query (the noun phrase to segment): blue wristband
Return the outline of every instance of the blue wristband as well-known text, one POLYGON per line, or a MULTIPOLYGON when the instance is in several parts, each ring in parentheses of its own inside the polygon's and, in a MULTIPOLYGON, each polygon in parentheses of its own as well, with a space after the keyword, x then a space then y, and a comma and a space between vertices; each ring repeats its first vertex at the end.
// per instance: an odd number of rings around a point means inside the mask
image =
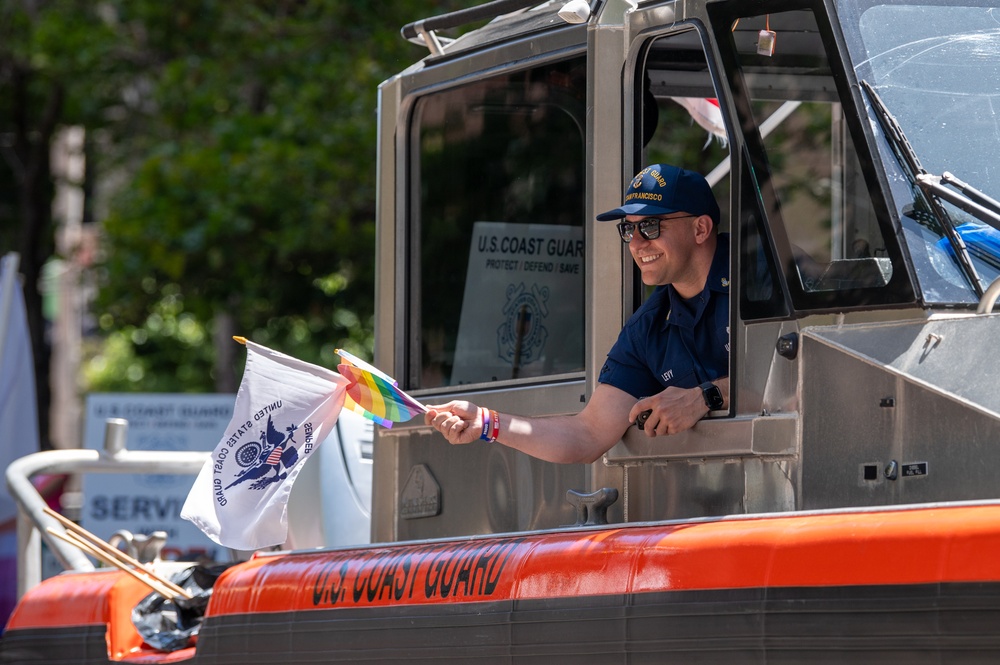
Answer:
POLYGON ((492 429, 492 424, 489 410, 480 407, 480 414, 482 426, 480 439, 484 441, 490 441, 492 429))

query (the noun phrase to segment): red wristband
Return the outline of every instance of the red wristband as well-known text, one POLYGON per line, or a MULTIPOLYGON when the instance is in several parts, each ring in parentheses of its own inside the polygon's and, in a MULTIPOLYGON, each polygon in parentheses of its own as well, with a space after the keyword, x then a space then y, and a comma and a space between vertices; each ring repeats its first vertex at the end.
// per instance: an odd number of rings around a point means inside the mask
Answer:
POLYGON ((489 442, 493 443, 497 441, 499 434, 499 429, 500 427, 499 416, 496 410, 491 410, 492 424, 492 429, 489 438, 489 442))

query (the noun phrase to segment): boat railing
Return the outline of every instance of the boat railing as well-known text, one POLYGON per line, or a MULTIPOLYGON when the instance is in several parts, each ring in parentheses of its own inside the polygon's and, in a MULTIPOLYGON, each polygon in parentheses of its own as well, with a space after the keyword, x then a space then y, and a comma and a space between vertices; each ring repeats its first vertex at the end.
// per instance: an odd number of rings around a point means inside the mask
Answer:
POLYGON ((62 528, 53 518, 45 514, 46 502, 30 480, 38 474, 77 474, 96 473, 196 475, 210 456, 208 451, 129 451, 126 446, 128 423, 126 419, 112 418, 106 421, 104 444, 103 449, 69 449, 45 451, 31 454, 16 460, 5 470, 8 489, 18 508, 17 531, 18 598, 42 580, 42 538, 65 570, 92 571, 95 567, 83 552, 47 532, 45 527, 62 528))

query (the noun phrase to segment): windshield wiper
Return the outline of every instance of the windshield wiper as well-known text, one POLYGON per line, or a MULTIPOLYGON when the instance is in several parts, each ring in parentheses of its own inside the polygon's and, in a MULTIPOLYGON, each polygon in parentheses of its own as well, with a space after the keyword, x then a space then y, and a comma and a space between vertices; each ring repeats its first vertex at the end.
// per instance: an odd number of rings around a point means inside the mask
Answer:
MULTIPOLYGON (((1000 231, 1000 203, 986 194, 959 179, 949 172, 945 170, 937 181, 954 187, 963 193, 966 197, 960 197, 946 189, 941 192, 941 197, 996 229, 1000 231)), ((932 179, 936 178, 928 174, 925 178, 932 179)))
MULTIPOLYGON (((983 297, 984 290, 965 243, 958 231, 955 223, 938 199, 947 200, 962 209, 973 214, 969 208, 977 210, 989 218, 1000 222, 1000 218, 982 206, 949 190, 942 185, 943 178, 929 173, 924 169, 898 122, 888 109, 874 87, 865 80, 861 80, 860 84, 866 92, 871 102, 882 130, 912 182, 922 194, 927 206, 941 225, 962 270, 979 299, 983 297)), ((976 192, 995 204, 997 203, 982 193, 976 192)), ((951 176, 955 184, 959 182, 951 176)))

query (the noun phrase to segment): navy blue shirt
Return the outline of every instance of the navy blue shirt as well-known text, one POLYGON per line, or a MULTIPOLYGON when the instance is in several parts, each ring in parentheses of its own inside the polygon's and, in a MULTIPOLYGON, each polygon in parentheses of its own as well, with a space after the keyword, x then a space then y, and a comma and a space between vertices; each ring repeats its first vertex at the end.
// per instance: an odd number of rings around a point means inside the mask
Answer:
POLYGON ((657 394, 667 387, 690 388, 729 375, 729 234, 720 234, 709 275, 703 292, 686 301, 669 285, 658 286, 626 323, 610 352, 598 378, 599 382, 614 386, 639 399, 657 394))

